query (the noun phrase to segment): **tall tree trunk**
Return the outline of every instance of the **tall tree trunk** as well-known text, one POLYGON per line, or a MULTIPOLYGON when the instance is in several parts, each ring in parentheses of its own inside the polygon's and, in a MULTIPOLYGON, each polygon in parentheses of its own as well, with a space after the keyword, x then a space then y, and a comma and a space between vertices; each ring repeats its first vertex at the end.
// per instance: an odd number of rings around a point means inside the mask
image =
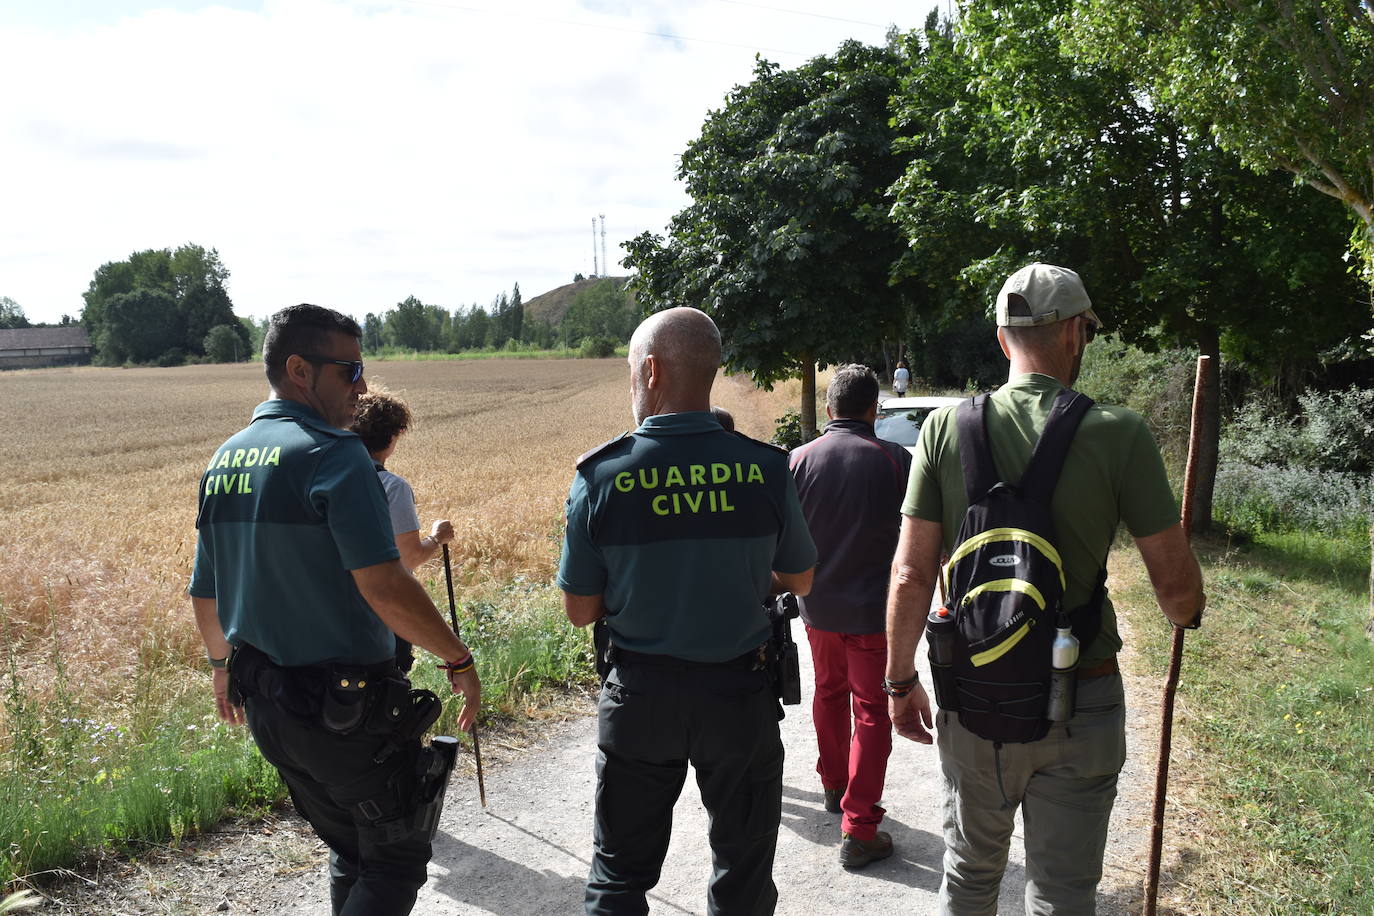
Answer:
POLYGON ((1204 325, 1198 331, 1198 344, 1201 355, 1210 356, 1203 382, 1203 406, 1197 463, 1196 490, 1193 497, 1192 530, 1199 532, 1210 530, 1212 520, 1213 498, 1219 456, 1220 408, 1220 374, 1219 335, 1215 326, 1204 325))
POLYGON ((810 352, 805 352, 800 355, 802 388, 801 393, 800 420, 803 443, 811 441, 817 436, 816 419, 817 415, 816 402, 816 381, 815 362, 810 352))

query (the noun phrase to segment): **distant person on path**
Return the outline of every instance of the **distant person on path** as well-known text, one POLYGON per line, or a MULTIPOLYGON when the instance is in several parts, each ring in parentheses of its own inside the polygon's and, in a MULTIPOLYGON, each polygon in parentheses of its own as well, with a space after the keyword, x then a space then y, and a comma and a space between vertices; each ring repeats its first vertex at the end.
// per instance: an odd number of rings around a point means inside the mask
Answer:
POLYGON ((896 397, 904 397, 910 382, 910 373, 905 360, 899 360, 893 378, 893 388, 896 397))
POLYGON ((812 590, 799 602, 813 657, 816 686, 811 709, 819 748, 818 768, 827 811, 842 814, 839 861, 846 868, 859 868, 893 854, 891 835, 878 829, 885 810, 879 806, 893 737, 883 682, 887 653, 885 606, 892 556, 896 547, 911 456, 905 447, 877 438, 873 427, 878 407, 879 379, 867 366, 846 365, 837 370, 826 392, 826 412, 830 420, 822 436, 794 450, 789 459, 804 512, 819 554, 812 590))
MULTIPOLYGON (((407 404, 402 399, 386 392, 370 391, 360 396, 355 416, 350 428, 359 436, 368 452, 385 491, 395 543, 403 566, 411 573, 438 554, 444 545, 454 541, 454 528, 448 519, 436 520, 432 525, 430 534, 422 538, 418 532, 420 527, 413 490, 407 480, 385 469, 385 463, 395 451, 401 436, 411 426, 412 416, 407 404)), ((396 655, 398 668, 407 673, 414 663, 412 646, 398 635, 396 655)))
POLYGON ((470 654, 399 559, 383 490, 362 443, 347 427, 365 390, 357 322, 319 305, 299 305, 281 310, 271 318, 262 350, 271 397, 255 409, 251 424, 216 450, 201 480, 197 546, 189 593, 209 658, 218 715, 227 722, 247 724, 263 756, 278 769, 299 812, 330 848, 331 901, 335 916, 389 916, 411 912, 431 855, 431 831, 415 826, 435 809, 423 801, 418 766, 432 759, 412 729, 419 717, 435 712, 433 695, 423 705, 395 664, 395 633, 445 659, 452 689, 465 695, 458 727, 469 730, 479 709, 480 685, 470 654))
POLYGON ((605 617, 611 636, 611 667, 599 697, 594 853, 584 900, 587 914, 647 914, 646 893, 657 884, 670 839, 672 812, 691 763, 709 817, 713 863, 705 907, 710 914, 770 914, 778 900, 772 869, 780 818, 783 751, 778 724, 779 710, 762 652, 771 631, 761 600, 784 590, 803 596, 810 587, 816 555, 783 450, 725 431, 710 409, 710 391, 722 358, 719 331, 708 316, 694 308, 673 308, 648 317, 635 332, 628 348, 633 412, 638 428, 579 458, 567 505, 567 528, 558 578, 569 620, 580 627, 605 617))
MULTIPOLYGON (((1093 913, 1101 874, 1108 824, 1125 755, 1125 700, 1116 655, 1121 645, 1112 603, 1103 596, 1099 635, 1082 645, 1077 668, 1077 702, 1068 725, 1052 725, 1046 738, 1025 743, 995 743, 975 735, 948 709, 938 713, 938 743, 946 791, 944 877, 938 897, 941 914, 995 914, 1017 806, 1023 808, 1027 913, 1093 913)), ((1135 536, 1163 614, 1176 626, 1197 626, 1205 603, 1199 566, 1187 542, 1159 451, 1141 417, 1125 408, 1091 406, 1074 435, 1050 505, 1066 583, 1063 608, 1087 607, 1094 597, 1119 521, 1135 536)), ((999 343, 1010 362, 1008 383, 990 396, 986 430, 1000 480, 1019 482, 1059 391, 1075 383, 1084 351, 1100 325, 1077 273, 1037 262, 1010 276, 995 303, 999 343)), ((968 505, 954 408, 934 412, 922 428, 909 483, 888 608, 888 685, 910 685, 915 677, 914 653, 923 633, 942 554, 950 551, 968 505)), ((917 683, 890 701, 896 732, 922 743, 930 743, 931 709, 926 691, 917 683)))

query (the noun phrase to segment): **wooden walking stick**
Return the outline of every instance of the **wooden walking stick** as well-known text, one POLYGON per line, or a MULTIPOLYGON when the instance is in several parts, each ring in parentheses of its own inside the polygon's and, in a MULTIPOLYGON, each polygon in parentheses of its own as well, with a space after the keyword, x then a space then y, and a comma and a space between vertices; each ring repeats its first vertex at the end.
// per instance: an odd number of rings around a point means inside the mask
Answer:
MULTIPOLYGON (((1155 916, 1162 849, 1164 810, 1167 788, 1174 704, 1180 673, 1185 631, 1183 627, 1173 626, 1171 656, 1163 695, 1160 737, 1153 808, 1148 874, 1146 878, 1144 912, 1147 916, 1155 916)), ((1181 524, 1186 537, 1191 535, 1192 512, 1196 479, 1198 444, 1204 400, 1204 382, 1211 358, 1205 355, 1198 358, 1191 416, 1189 447, 1186 464, 1181 515, 1181 524)))
MULTIPOLYGON (((443 557, 450 616, 451 627, 456 635, 461 636, 456 614, 456 606, 451 573, 450 556, 448 544, 442 544, 443 557)), ((470 732, 472 738, 480 803, 484 808, 486 805, 484 779, 481 758, 478 729, 475 720, 470 732)))

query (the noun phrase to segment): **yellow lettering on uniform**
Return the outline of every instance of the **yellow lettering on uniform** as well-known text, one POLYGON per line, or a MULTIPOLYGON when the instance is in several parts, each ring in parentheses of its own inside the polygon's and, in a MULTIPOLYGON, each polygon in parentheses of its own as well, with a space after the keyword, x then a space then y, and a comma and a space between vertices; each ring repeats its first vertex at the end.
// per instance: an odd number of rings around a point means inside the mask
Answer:
POLYGON ((659 483, 659 479, 658 468, 641 468, 638 473, 640 486, 646 489, 653 489, 658 487, 659 483))
POLYGON ((689 468, 690 482, 694 485, 701 485, 705 483, 706 477, 706 469, 704 465, 691 465, 689 468))
POLYGON ((243 458, 245 454, 245 449, 237 449, 234 454, 231 467, 237 468, 242 466, 243 458))
POLYGON ((246 456, 244 467, 251 467, 255 466, 261 453, 259 449, 255 447, 249 449, 246 456))
POLYGON ((699 513, 700 511, 704 494, 700 492, 695 493, 687 493, 683 494, 689 508, 692 513, 699 513))
POLYGON ((667 505, 667 496, 660 493, 660 495, 653 497, 651 504, 652 509, 657 515, 664 516, 670 514, 667 505))
POLYGON ((207 477, 205 484, 205 495, 213 495, 214 491, 214 485, 215 477, 207 477))
POLYGON ((664 483, 665 487, 678 486, 682 486, 686 483, 680 470, 677 466, 670 466, 667 470, 664 483))
POLYGON ((754 483, 754 482, 763 483, 764 479, 760 467, 756 464, 752 464, 751 463, 747 482, 754 483))
POLYGON ((240 477, 240 487, 239 494, 244 495, 251 494, 253 491, 251 485, 251 479, 249 474, 242 474, 240 477))
POLYGON ((207 466, 206 470, 208 471, 214 468, 218 455, 218 453, 213 454, 207 466))
POLYGON ((712 483, 719 484, 728 480, 730 475, 729 467, 721 463, 712 463, 711 467, 712 483))
POLYGON ((677 515, 681 514, 680 494, 674 493, 672 496, 673 514, 677 515))
POLYGON ((278 446, 272 448, 271 452, 266 455, 262 462, 263 466, 270 465, 279 465, 279 461, 281 448, 278 446))
POLYGON ((234 487, 240 475, 235 474, 225 476, 221 474, 222 492, 231 493, 234 491, 234 487))
POLYGON ((735 482, 741 482, 745 480, 742 466, 740 463, 735 463, 734 467, 735 469, 735 482))
POLYGON ((613 481, 616 489, 624 493, 628 493, 634 489, 634 476, 628 471, 618 473, 613 481))
POLYGON ((719 491, 720 499, 720 507, 718 511, 723 512, 730 512, 734 511, 734 507, 730 503, 728 497, 728 491, 724 490, 719 491))
POLYGON ((227 449, 220 453, 220 457, 218 463, 216 464, 216 468, 226 468, 230 466, 231 456, 231 451, 227 449))

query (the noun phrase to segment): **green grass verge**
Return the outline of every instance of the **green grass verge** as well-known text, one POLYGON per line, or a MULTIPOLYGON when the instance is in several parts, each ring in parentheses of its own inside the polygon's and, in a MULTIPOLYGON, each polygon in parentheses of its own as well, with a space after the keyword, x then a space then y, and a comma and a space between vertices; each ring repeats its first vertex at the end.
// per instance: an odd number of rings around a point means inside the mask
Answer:
MULTIPOLYGON (((0 893, 25 876, 78 865, 82 856, 97 848, 135 849, 141 844, 171 842, 214 825, 229 815, 260 813, 286 796, 276 772, 261 758, 246 730, 221 724, 213 715, 209 675, 181 664, 143 671, 126 708, 134 711, 115 722, 101 713, 102 705, 69 695, 60 660, 54 660, 57 695, 39 702, 21 680, 11 658, 0 699, 6 743, 0 746, 0 893)), ((590 635, 567 624, 557 589, 518 581, 497 590, 465 598, 459 615, 465 638, 475 650, 484 685, 482 722, 525 715, 546 693, 593 683, 590 635)), ((448 699, 451 690, 426 653, 420 652, 413 681, 448 699)), ((453 733, 460 703, 447 701, 435 733, 453 733)))
MULTIPOLYGON (((1253 914, 1374 914, 1374 646, 1363 632, 1368 618, 1368 542, 1290 534, 1264 534, 1243 548, 1200 542, 1210 604, 1203 629, 1187 633, 1175 733, 1188 753, 1175 753, 1175 771, 1196 821, 1197 848, 1183 850, 1182 865, 1161 882, 1191 912, 1253 914)), ((1168 627, 1138 626, 1153 673, 1164 676, 1169 656, 1168 627)), ((1153 609, 1148 584, 1140 576, 1121 592, 1122 604, 1153 609)))

